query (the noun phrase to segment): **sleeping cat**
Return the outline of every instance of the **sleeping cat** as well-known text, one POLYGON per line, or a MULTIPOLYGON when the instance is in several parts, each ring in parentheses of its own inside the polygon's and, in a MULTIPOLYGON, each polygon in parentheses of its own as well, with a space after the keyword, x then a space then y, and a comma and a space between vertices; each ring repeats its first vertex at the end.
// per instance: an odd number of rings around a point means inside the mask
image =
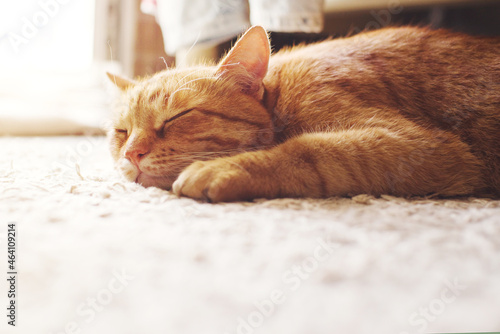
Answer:
POLYGON ((500 39, 473 37, 447 31, 411 27, 391 28, 284 50, 270 57, 270 45, 266 31, 257 25, 249 29, 217 66, 203 66, 187 69, 169 69, 138 81, 108 75, 124 92, 127 107, 118 113, 110 134, 112 154, 121 173, 129 180, 148 186, 172 189, 175 194, 213 202, 285 197, 324 197, 362 194, 408 196, 458 196, 463 195, 500 196, 500 39))

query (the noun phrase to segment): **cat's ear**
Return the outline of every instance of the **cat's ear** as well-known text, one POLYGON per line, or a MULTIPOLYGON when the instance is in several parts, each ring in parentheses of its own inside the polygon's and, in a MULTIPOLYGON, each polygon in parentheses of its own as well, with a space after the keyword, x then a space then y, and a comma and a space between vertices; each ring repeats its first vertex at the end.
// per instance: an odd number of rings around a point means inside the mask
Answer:
POLYGON ((122 90, 125 90, 135 85, 136 83, 135 81, 127 78, 112 74, 108 72, 106 72, 106 73, 108 77, 116 86, 122 90))
POLYGON ((241 85, 242 91, 260 100, 262 99, 264 91, 262 81, 267 73, 270 55, 270 45, 267 33, 263 27, 259 26, 253 26, 241 37, 230 51, 222 60, 218 66, 216 74, 222 77, 231 77, 235 79, 236 84, 241 85))

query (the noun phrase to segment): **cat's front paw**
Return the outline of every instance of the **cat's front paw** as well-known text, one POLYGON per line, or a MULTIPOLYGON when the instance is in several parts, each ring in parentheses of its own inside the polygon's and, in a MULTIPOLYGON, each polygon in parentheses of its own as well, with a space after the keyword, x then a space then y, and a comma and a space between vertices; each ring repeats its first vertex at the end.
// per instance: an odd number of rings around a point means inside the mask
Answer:
POLYGON ((255 195, 251 189, 253 185, 252 179, 249 172, 241 166, 226 158, 215 159, 217 160, 203 161, 199 161, 192 164, 183 171, 174 183, 172 187, 173 192, 179 196, 184 196, 214 202, 235 201, 253 199, 255 195))

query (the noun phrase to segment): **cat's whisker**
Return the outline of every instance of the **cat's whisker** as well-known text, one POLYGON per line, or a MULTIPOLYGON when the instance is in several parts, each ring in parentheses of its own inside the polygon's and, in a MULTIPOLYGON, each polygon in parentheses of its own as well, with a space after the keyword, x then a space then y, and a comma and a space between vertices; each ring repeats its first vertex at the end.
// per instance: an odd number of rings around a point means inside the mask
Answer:
MULTIPOLYGON (((231 63, 229 64, 223 64, 218 66, 221 67, 226 67, 237 66, 241 66, 241 64, 239 63, 231 63)), ((218 80, 222 77, 223 73, 227 72, 225 71, 221 71, 223 72, 220 72, 214 77, 218 80)))
POLYGON ((172 96, 176 93, 180 91, 186 90, 195 91, 195 89, 186 87, 186 88, 177 89, 175 92, 170 95, 170 98, 172 98, 172 96))
MULTIPOLYGON (((184 76, 176 81, 178 82, 176 83, 180 83, 184 84, 186 78, 198 75, 200 73, 207 73, 207 69, 205 68, 197 68, 190 71, 184 76)), ((211 77, 206 77, 209 78, 211 77)))
POLYGON ((181 88, 193 82, 199 81, 202 80, 210 80, 214 78, 212 77, 200 77, 202 78, 197 78, 189 81, 183 84, 179 87, 176 90, 176 91, 181 88))
POLYGON ((231 63, 227 64, 219 65, 219 67, 226 67, 235 66, 239 66, 242 64, 236 63, 231 63))
POLYGON ((193 82, 199 81, 202 80, 209 80, 214 78, 212 77, 203 77, 195 79, 194 79, 187 82, 183 84, 174 91, 170 96, 171 99, 177 92, 183 90, 183 87, 193 82))
POLYGON ((184 56, 185 60, 194 47, 198 42, 201 35, 201 30, 200 30, 194 42, 185 54, 184 56))
POLYGON ((241 151, 239 150, 222 150, 224 151, 214 152, 194 152, 176 155, 177 156, 171 156, 170 155, 169 160, 174 161, 192 161, 205 160, 208 158, 215 158, 229 155, 233 153, 241 153, 241 151))
POLYGON ((237 167, 248 175, 251 176, 251 173, 241 165, 233 161, 228 161, 230 164, 237 167))
POLYGON ((164 63, 167 70, 169 69, 169 67, 165 58, 164 57, 160 57, 164 63))
POLYGON ((196 69, 188 72, 188 74, 183 77, 182 78, 177 81, 179 82, 183 82, 184 79, 197 73, 204 72, 206 72, 206 69, 202 69, 204 68, 200 69, 196 69))

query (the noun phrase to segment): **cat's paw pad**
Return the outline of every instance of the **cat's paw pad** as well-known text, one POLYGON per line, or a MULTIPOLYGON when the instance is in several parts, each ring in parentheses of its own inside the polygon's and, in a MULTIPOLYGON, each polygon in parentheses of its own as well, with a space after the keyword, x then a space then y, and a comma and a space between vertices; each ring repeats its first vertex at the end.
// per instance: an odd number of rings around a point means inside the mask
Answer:
POLYGON ((173 192, 178 196, 185 196, 210 202, 233 201, 243 199, 245 191, 241 188, 246 184, 242 179, 243 172, 237 168, 233 168, 226 163, 222 163, 219 161, 200 161, 194 163, 188 167, 182 172, 174 183, 172 187, 173 192))

